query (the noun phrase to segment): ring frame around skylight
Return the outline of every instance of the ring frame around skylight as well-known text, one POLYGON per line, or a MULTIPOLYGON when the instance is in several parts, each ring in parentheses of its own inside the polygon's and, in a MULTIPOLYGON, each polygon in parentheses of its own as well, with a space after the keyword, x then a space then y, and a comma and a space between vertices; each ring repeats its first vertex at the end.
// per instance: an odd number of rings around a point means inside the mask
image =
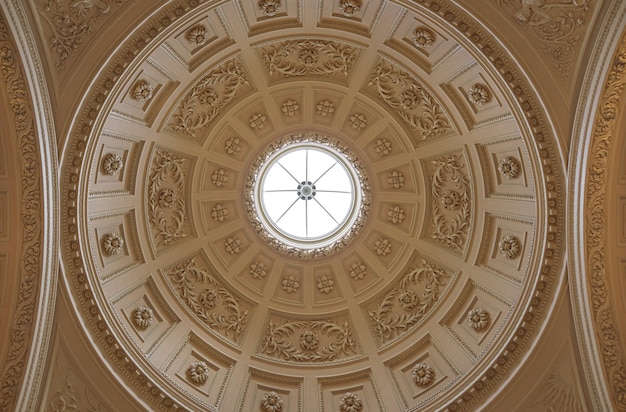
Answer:
MULTIPOLYGON (((361 163, 351 150, 336 139, 326 135, 315 133, 303 133, 289 136, 274 142, 261 153, 251 167, 246 184, 246 207, 248 216, 257 233, 273 248, 290 256, 306 258, 327 256, 334 253, 350 243, 362 228, 370 207, 370 188, 361 163), (288 213, 298 215, 299 211, 305 210, 304 205, 317 209, 317 217, 333 215, 336 223, 332 229, 314 231, 307 234, 305 228, 301 231, 293 226, 287 225, 278 217, 294 204, 288 213), (306 176, 306 164, 299 169, 296 168, 290 175, 288 169, 297 162, 284 160, 292 155, 306 163, 306 157, 305 152, 309 153, 310 158, 316 158, 323 163, 326 155, 326 167, 319 170, 314 168, 308 170, 316 177, 306 176), (336 185, 326 178, 329 172, 328 167, 333 160, 337 163, 331 168, 337 181, 342 180, 345 184, 336 191, 343 193, 330 196, 331 185, 336 185), (280 190, 280 187, 271 186, 277 170, 285 179, 285 192, 264 191, 268 186, 268 178, 272 190, 280 190), (329 203, 324 207, 325 202, 330 202, 332 197, 339 199, 343 196, 349 196, 350 204, 345 208, 345 213, 337 212, 337 205, 329 203), (277 198, 288 203, 278 205, 280 212, 276 212, 276 207, 268 207, 269 202, 276 202, 277 198), (323 179, 318 179, 323 172, 327 172, 323 179), (349 187, 350 193, 345 193, 345 187, 349 187), (299 173, 303 176, 292 176, 299 173)), ((291 222, 296 222, 296 226, 304 223, 290 215, 291 222)), ((303 212, 301 220, 308 218, 303 212)))

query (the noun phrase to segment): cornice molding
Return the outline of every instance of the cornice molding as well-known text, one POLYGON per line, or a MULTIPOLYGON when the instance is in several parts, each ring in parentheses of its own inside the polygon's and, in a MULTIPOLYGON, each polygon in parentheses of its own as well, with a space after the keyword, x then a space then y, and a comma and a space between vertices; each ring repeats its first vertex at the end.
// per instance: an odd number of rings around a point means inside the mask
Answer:
POLYGON ((618 122, 616 111, 623 100, 626 83, 626 35, 623 24, 626 13, 626 4, 620 1, 615 1, 606 11, 607 21, 598 36, 583 85, 573 133, 573 144, 569 163, 576 166, 569 171, 570 188, 569 193, 570 199, 580 199, 569 204, 568 223, 572 234, 569 238, 569 254, 573 267, 570 273, 573 313, 581 356, 594 410, 626 410, 626 399, 623 395, 626 388, 623 346, 619 341, 616 323, 616 309, 612 307, 607 282, 611 265, 607 261, 606 250, 608 246, 607 235, 608 212, 606 204, 609 180, 609 154, 614 144, 614 135, 618 122))
POLYGON ((56 141, 52 120, 51 106, 45 83, 44 69, 39 58, 23 3, 18 0, 3 2, 0 9, 0 48, 2 52, 0 63, 3 86, 7 91, 17 137, 18 159, 21 174, 21 194, 22 239, 19 274, 19 291, 7 358, 2 370, 0 409, 21 411, 35 409, 43 374, 52 324, 58 272, 57 210, 58 183, 56 141))

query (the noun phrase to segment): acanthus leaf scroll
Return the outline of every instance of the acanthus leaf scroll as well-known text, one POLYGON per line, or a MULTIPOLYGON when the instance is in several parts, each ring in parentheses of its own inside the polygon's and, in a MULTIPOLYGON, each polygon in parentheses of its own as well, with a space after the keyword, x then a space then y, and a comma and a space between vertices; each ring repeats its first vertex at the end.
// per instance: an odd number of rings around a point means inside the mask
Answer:
POLYGON ((181 301, 203 322, 210 328, 221 334, 228 339, 237 343, 243 332, 248 318, 249 311, 232 293, 219 283, 215 277, 206 269, 196 262, 196 257, 179 263, 165 273, 165 277, 170 283, 181 301))
POLYGON ((406 333, 429 313, 441 298, 445 286, 451 277, 444 269, 422 258, 421 266, 408 271, 401 280, 396 288, 389 291, 385 295, 368 314, 373 325, 375 334, 379 341, 383 343, 401 336, 406 333))
POLYGON ((418 141, 423 141, 435 138, 444 137, 454 132, 452 124, 442 106, 424 86, 420 84, 407 72, 385 61, 379 61, 370 77, 368 86, 374 89, 377 96, 396 112, 400 118, 406 122, 417 134, 414 138, 418 141))
POLYGON ((167 126, 175 132, 179 132, 188 137, 197 138, 200 131, 208 127, 213 120, 217 117, 221 109, 228 105, 242 90, 245 86, 249 85, 248 78, 243 66, 237 59, 232 59, 212 69, 198 83, 194 85, 184 98, 180 101, 169 121, 167 126))

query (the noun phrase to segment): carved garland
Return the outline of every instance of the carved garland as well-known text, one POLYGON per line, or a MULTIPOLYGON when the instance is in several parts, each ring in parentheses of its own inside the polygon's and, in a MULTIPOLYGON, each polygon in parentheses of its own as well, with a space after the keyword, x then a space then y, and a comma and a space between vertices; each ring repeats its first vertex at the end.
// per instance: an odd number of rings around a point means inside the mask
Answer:
POLYGON ((398 286, 387 293, 374 310, 368 312, 374 327, 376 337, 383 343, 389 340, 403 335, 428 314, 439 300, 449 275, 440 267, 431 262, 422 259, 422 266, 411 270, 403 277, 398 286))
POLYGON ((218 282, 208 271, 198 265, 193 257, 192 259, 178 263, 165 276, 171 283, 178 294, 179 299, 199 318, 212 329, 237 342, 243 332, 248 316, 248 310, 243 309, 238 299, 218 282))
POLYGON ((587 187, 587 193, 585 241, 588 260, 587 270, 590 275, 589 281, 596 335, 602 346, 601 355, 604 362, 604 371, 609 381, 615 402, 621 411, 626 409, 626 369, 615 324, 616 317, 612 309, 610 300, 607 295, 607 279, 606 256, 607 228, 606 207, 609 163, 611 146, 617 137, 613 135, 618 119, 618 112, 626 83, 626 36, 622 41, 607 80, 598 113, 590 151, 593 157, 589 159, 588 179, 584 187, 587 187))
POLYGON ((213 69, 197 83, 178 105, 167 126, 173 130, 194 138, 198 137, 198 133, 209 125, 217 116, 222 108, 229 104, 245 85, 249 85, 244 68, 237 59, 233 59, 213 69))
POLYGON ((19 288, 13 319, 4 321, 11 322, 10 340, 2 372, 2 378, 0 390, 0 410, 12 410, 28 361, 28 354, 31 344, 33 330, 32 325, 36 315, 37 291, 40 283, 41 249, 43 235, 41 218, 42 208, 41 172, 37 165, 41 164, 31 103, 26 98, 28 94, 22 66, 18 63, 19 59, 16 47, 13 43, 3 16, 0 12, 0 70, 3 87, 7 93, 11 113, 17 139, 16 147, 19 153, 18 161, 20 165, 21 185, 19 189, 21 193, 22 233, 22 242, 19 273, 19 288))
POLYGON ((283 41, 276 45, 271 45, 261 48, 261 58, 270 76, 278 75, 284 77, 304 76, 308 74, 317 75, 339 75, 346 77, 351 70, 357 57, 357 49, 346 44, 328 40, 308 40, 297 40, 283 41))
POLYGON ((368 85, 376 90, 377 95, 389 106, 414 130, 419 134, 415 137, 418 142, 447 135, 454 131, 450 122, 442 107, 428 91, 407 72, 399 69, 390 63, 381 60, 377 65, 370 77, 368 85))
POLYGON ((148 217, 157 240, 157 245, 167 246, 188 236, 183 230, 186 219, 185 203, 184 199, 185 179, 183 169, 184 159, 172 153, 165 151, 157 151, 154 160, 148 183, 148 217))
POLYGON ((432 219, 433 231, 431 237, 445 246, 457 251, 462 251, 465 246, 470 226, 470 217, 471 213, 469 181, 462 159, 462 155, 447 155, 431 161, 434 171, 431 178, 432 186, 431 190, 432 196, 432 219))
POLYGON ((356 342, 353 337, 353 332, 347 321, 340 325, 332 320, 323 320, 321 321, 285 321, 279 324, 270 321, 261 344, 260 352, 273 358, 294 362, 326 362, 348 357, 356 354, 356 342))

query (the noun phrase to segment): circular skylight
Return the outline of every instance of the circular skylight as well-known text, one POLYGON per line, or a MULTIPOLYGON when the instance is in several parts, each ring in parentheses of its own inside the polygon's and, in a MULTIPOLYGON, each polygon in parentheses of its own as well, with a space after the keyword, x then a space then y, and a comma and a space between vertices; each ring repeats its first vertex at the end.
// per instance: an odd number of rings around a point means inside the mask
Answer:
POLYGON ((262 157, 251 175, 254 218, 258 231, 281 243, 278 249, 295 249, 305 251, 325 249, 320 255, 326 255, 338 241, 354 234, 361 224, 364 186, 360 167, 355 167, 355 158, 343 147, 325 137, 313 137, 299 138, 301 139, 287 140, 275 145, 262 157))

